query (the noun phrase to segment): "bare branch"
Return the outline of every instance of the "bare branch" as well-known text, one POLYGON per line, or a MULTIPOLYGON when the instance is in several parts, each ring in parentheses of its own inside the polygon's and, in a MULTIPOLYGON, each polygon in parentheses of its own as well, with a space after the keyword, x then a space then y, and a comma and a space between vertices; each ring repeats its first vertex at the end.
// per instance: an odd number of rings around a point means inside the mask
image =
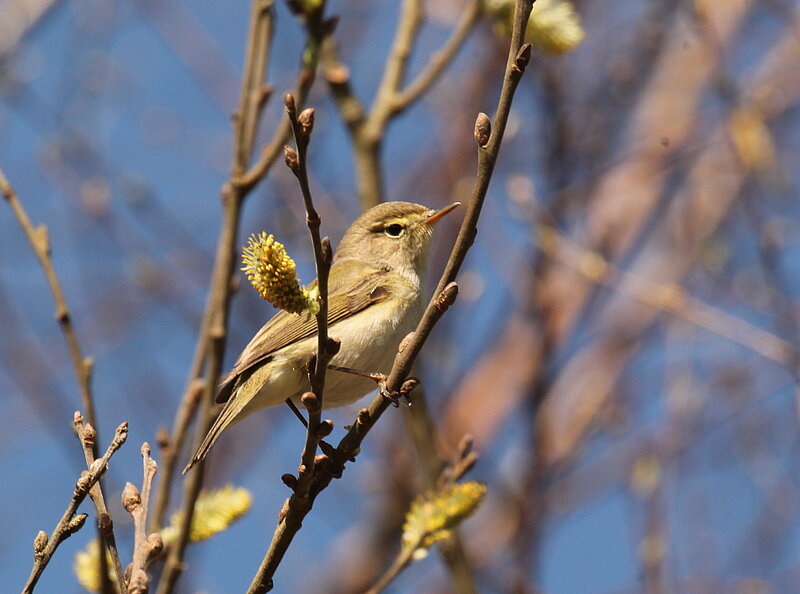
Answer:
POLYGON ((300 185, 304 200, 308 226, 314 249, 320 308, 316 315, 318 341, 313 370, 309 369, 312 392, 305 394, 301 400, 308 412, 306 437, 296 482, 291 474, 284 482, 292 485, 293 494, 285 504, 285 524, 288 528, 280 539, 274 536, 262 563, 249 588, 248 592, 264 592, 271 589, 271 577, 280 562, 294 535, 300 529, 303 519, 310 509, 314 498, 309 495, 317 463, 317 451, 320 440, 329 433, 332 426, 331 422, 321 423, 325 375, 329 360, 339 348, 338 341, 330 340, 327 332, 328 310, 328 280, 332 256, 332 250, 328 238, 319 238, 320 218, 314 206, 309 187, 307 171, 307 150, 315 112, 310 108, 297 115, 294 98, 290 93, 286 95, 286 109, 293 131, 298 151, 292 155, 287 149, 287 164, 296 176, 300 185))
POLYGON ((0 168, 0 190, 12 209, 30 243, 47 279, 56 304, 56 316, 67 343, 80 390, 82 406, 86 413, 90 422, 94 427, 98 427, 91 387, 93 359, 82 354, 72 323, 69 310, 51 258, 51 249, 47 227, 43 225, 34 228, 15 191, 0 168))
POLYGON ((34 564, 30 575, 23 590, 23 594, 31 593, 58 546, 67 538, 82 527, 87 515, 83 514, 75 515, 77 508, 106 470, 110 457, 123 445, 127 437, 128 427, 126 421, 117 427, 114 438, 101 458, 94 461, 89 469, 82 472, 76 483, 70 503, 49 538, 41 530, 34 542, 34 564))

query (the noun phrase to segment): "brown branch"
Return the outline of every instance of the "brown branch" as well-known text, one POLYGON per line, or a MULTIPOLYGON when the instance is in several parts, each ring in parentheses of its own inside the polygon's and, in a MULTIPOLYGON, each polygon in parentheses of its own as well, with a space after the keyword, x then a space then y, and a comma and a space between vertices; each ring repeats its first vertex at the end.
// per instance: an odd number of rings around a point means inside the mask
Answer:
POLYGON ((333 344, 329 345, 328 332, 328 281, 332 256, 332 251, 329 239, 320 237, 320 218, 314 206, 309 185, 307 167, 307 150, 314 122, 314 111, 311 107, 297 115, 294 97, 288 93, 285 99, 287 115, 290 122, 297 147, 297 151, 293 156, 290 147, 286 148, 287 163, 297 178, 302 192, 306 213, 306 218, 314 253, 317 279, 319 310, 316 315, 318 341, 314 369, 309 369, 312 399, 305 395, 302 400, 308 411, 308 419, 305 444, 301 457, 298 481, 290 505, 297 504, 304 508, 308 496, 315 458, 320 438, 319 432, 323 402, 325 377, 328 361, 333 354, 333 344))
POLYGON ((56 304, 56 317, 67 343, 80 390, 82 407, 86 412, 89 421, 94 427, 98 427, 91 387, 93 359, 82 354, 71 320, 71 316, 51 258, 51 249, 47 227, 43 225, 34 228, 15 191, 0 168, 0 190, 13 211, 30 243, 47 279, 56 304))
MULTIPOLYGON (((97 512, 97 526, 99 535, 112 561, 112 566, 116 577, 119 590, 124 592, 123 586, 125 582, 124 573, 119 555, 113 530, 113 522, 105 502, 100 482, 99 481, 89 489, 89 495, 95 505, 97 512)), ((76 435, 81 443, 87 467, 91 468, 95 460, 94 452, 96 441, 96 432, 90 423, 84 423, 84 419, 80 412, 76 410, 73 420, 73 424, 76 435)), ((107 581, 107 567, 105 562, 99 564, 99 572, 105 572, 107 581)), ((105 555, 101 547, 100 559, 105 560, 105 555)), ((109 583, 107 587, 113 587, 109 583)))
POLYGON ((406 109, 424 94, 449 65, 463 45, 482 14, 482 0, 471 0, 462 13, 459 21, 450 36, 442 47, 432 55, 428 63, 418 75, 403 89, 396 89, 391 99, 391 115, 396 115, 406 109))
POLYGON ((385 66, 384 75, 379 84, 373 103, 367 126, 376 130, 384 128, 386 123, 391 116, 395 96, 399 90, 405 76, 409 56, 423 19, 421 0, 405 0, 402 5, 395 35, 385 66))
POLYGON ((412 562, 415 551, 409 548, 402 548, 399 552, 388 569, 365 594, 377 594, 382 591, 412 562))
POLYGON ((146 528, 149 500, 153 479, 157 471, 157 464, 151 457, 150 445, 146 441, 141 448, 141 453, 143 461, 143 480, 141 494, 133 484, 127 483, 122 495, 122 506, 131 514, 134 524, 134 549, 127 594, 146 594, 149 590, 149 577, 146 572, 147 563, 162 552, 164 544, 161 535, 157 533, 147 535, 146 528))
POLYGON ((89 469, 82 472, 80 477, 76 482, 70 503, 49 538, 44 531, 40 531, 34 541, 34 564, 30 575, 23 589, 23 594, 31 593, 58 546, 68 537, 79 530, 84 525, 87 514, 74 515, 78 507, 106 470, 110 457, 120 448, 127 438, 128 426, 126 421, 117 427, 114 438, 101 458, 94 461, 89 469))
MULTIPOLYGON (((209 295, 189 384, 205 374, 195 444, 197 448, 213 421, 213 400, 221 368, 227 332, 227 319, 231 294, 231 279, 234 273, 240 215, 244 200, 260 180, 266 175, 280 152, 290 129, 286 123, 281 124, 255 164, 249 167, 254 131, 245 131, 256 127, 266 96, 263 72, 256 69, 266 64, 267 58, 254 56, 254 52, 269 49, 266 43, 272 19, 271 0, 253 0, 252 18, 257 21, 248 40, 245 71, 253 74, 244 76, 252 87, 243 86, 238 118, 234 120, 234 162, 229 180, 222 189, 224 212, 209 295)), ((188 541, 195 503, 203 482, 204 464, 201 460, 186 481, 178 535, 170 547, 158 590, 162 594, 171 593, 184 566, 182 560, 188 541)), ((318 57, 317 49, 332 27, 331 22, 323 20, 324 3, 305 17, 307 39, 297 83, 296 96, 301 104, 312 85, 318 57)), ((177 461, 173 457, 167 466, 157 494, 157 509, 160 516, 154 519, 154 526, 161 525, 169 499, 170 485, 177 461)), ((168 449, 172 455, 177 456, 185 440, 189 424, 181 421, 188 417, 181 409, 192 406, 191 389, 186 392, 176 417, 176 427, 185 430, 183 434, 173 436, 168 449)))
POLYGON ((291 542, 294 535, 301 527, 302 520, 311 508, 313 501, 310 492, 317 462, 316 455, 321 438, 330 431, 332 425, 328 424, 323 428, 321 424, 325 375, 329 359, 338 352, 339 342, 328 338, 327 330, 328 314, 328 280, 332 256, 332 251, 328 238, 320 238, 320 218, 313 204, 308 181, 307 168, 307 149, 314 120, 314 110, 309 108, 297 115, 294 98, 291 94, 286 94, 286 108, 297 146, 297 152, 286 146, 286 162, 297 178, 303 195, 307 218, 307 222, 314 250, 320 308, 316 315, 318 340, 313 370, 309 369, 312 392, 304 394, 301 399, 308 412, 306 438, 296 481, 291 477, 289 481, 293 488, 293 494, 285 503, 281 513, 285 516, 285 524, 288 528, 281 539, 273 538, 258 571, 254 577, 248 592, 263 592, 271 589, 271 577, 291 542))

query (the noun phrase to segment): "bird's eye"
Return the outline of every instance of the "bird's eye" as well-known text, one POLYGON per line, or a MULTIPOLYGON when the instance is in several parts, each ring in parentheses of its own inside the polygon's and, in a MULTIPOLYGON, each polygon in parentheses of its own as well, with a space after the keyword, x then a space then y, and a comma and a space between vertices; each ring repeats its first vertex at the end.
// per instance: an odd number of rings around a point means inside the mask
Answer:
POLYGON ((392 237, 400 237, 404 231, 404 227, 400 224, 396 223, 385 227, 384 231, 387 236, 392 237))

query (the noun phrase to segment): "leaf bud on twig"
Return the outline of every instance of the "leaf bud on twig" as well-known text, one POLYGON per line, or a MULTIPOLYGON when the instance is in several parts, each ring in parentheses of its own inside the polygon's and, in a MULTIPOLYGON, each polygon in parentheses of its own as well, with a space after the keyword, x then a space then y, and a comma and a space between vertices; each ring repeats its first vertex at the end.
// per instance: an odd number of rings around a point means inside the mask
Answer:
POLYGON ((88 516, 88 514, 78 514, 71 519, 68 524, 67 529, 67 535, 73 534, 80 530, 88 516))
POLYGON ((531 43, 525 43, 520 49, 517 54, 515 58, 514 71, 521 75, 524 71, 530 60, 531 54, 531 43))
POLYGON ((125 510, 131 513, 138 507, 141 502, 141 496, 136 486, 129 482, 127 482, 122 494, 122 504, 125 510))
POLYGON ((326 345, 326 353, 329 358, 331 358, 336 355, 339 351, 341 347, 341 343, 340 339, 333 337, 328 337, 326 345))
POLYGON ((309 138, 313 129, 315 112, 314 108, 306 108, 298 115, 298 122, 302 136, 306 139, 309 138))
POLYGON ((292 118, 296 113, 296 108, 295 101, 294 97, 292 93, 286 93, 284 97, 284 101, 286 109, 287 114, 292 118))
POLYGON ((284 146, 284 159, 286 164, 290 169, 293 173, 297 174, 299 171, 299 160, 297 152, 292 147, 284 146))
POLYGON ((316 433, 317 438, 321 439, 329 435, 333 431, 334 425, 333 420, 325 420, 320 422, 317 428, 316 433))
POLYGON ((487 146, 491 135, 491 121, 488 115, 480 111, 476 119, 474 130, 474 137, 479 147, 484 148, 487 146))
POLYGON ((48 536, 46 532, 41 529, 37 534, 34 540, 33 547, 35 556, 41 556, 48 543, 48 536))
POLYGON ((313 392, 306 392, 300 398, 301 402, 306 409, 311 412, 316 412, 320 407, 319 399, 317 397, 313 392))
POLYGON ((281 480, 289 489, 294 490, 297 484, 297 478, 290 473, 286 473, 281 476, 281 480))

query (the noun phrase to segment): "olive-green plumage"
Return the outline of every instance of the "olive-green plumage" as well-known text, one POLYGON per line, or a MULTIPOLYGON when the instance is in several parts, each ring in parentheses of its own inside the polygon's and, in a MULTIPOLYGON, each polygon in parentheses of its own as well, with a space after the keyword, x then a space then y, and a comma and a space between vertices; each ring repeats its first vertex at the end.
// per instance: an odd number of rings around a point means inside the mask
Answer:
MULTIPOLYGON (((388 372, 402 338, 414 329, 423 311, 421 284, 434 224, 458 204, 436 211, 420 205, 406 202, 390 202, 381 204, 363 213, 347 230, 337 250, 330 270, 328 304, 329 335, 340 340, 342 347, 330 363, 367 372, 388 372)), ((306 368, 310 356, 316 349, 316 322, 313 316, 280 311, 267 322, 244 349, 231 371, 221 384, 216 401, 227 403, 184 472, 205 456, 224 430, 261 408, 280 405, 289 397, 297 403, 302 394, 310 389, 306 368)), ((346 405, 362 397, 376 386, 370 379, 330 370, 326 377, 323 403, 326 408, 346 405)))

